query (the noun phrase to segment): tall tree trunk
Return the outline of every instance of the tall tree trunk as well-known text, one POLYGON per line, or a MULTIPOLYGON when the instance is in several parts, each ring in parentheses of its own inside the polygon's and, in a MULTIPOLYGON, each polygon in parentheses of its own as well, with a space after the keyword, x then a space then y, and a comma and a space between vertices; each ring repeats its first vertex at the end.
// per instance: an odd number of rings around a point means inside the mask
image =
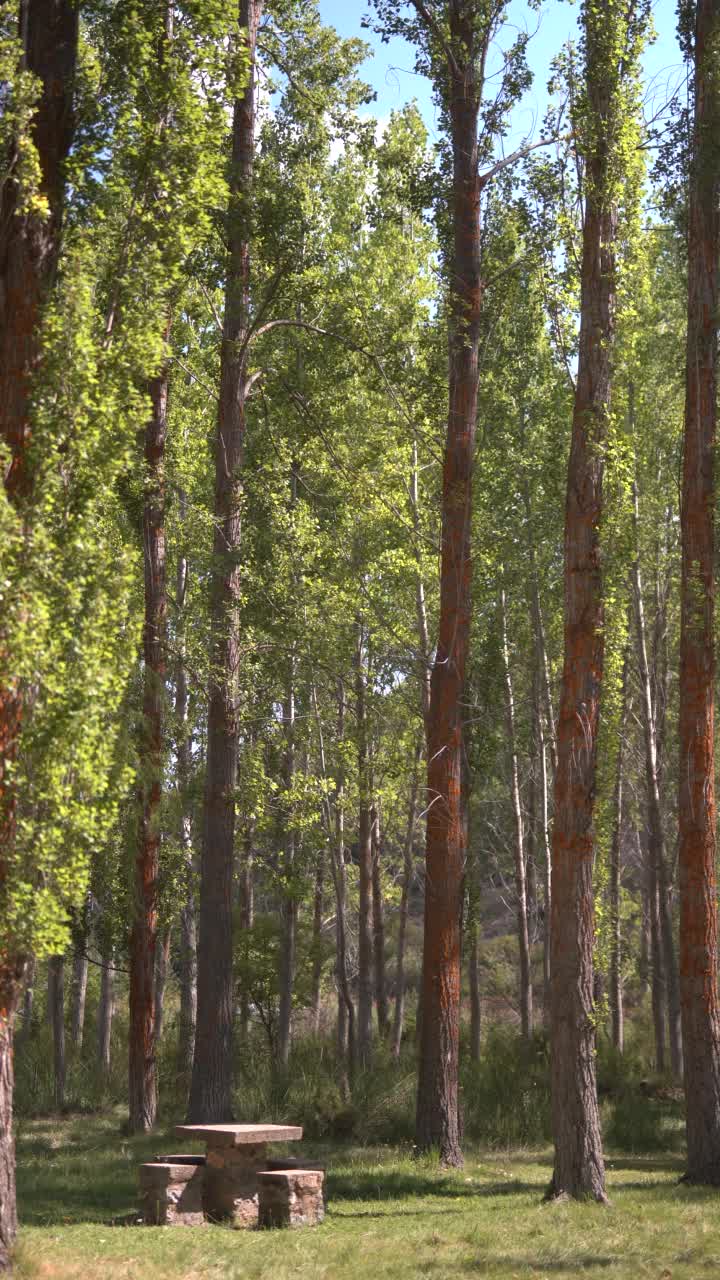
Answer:
POLYGON ((405 1000, 405 980, 404 967, 410 894, 414 870, 414 840, 417 816, 420 765, 422 758, 422 739, 418 736, 415 749, 407 823, 403 848, 403 873, 398 925, 397 951, 395 981, 395 999, 391 1045, 391 1051, 394 1058, 399 1059, 402 1041, 405 1000))
MULTIPOLYGON (((334 805, 335 823, 332 864, 336 903, 336 974, 338 986, 338 1017, 337 1038, 342 1092, 347 1095, 354 1079, 357 1051, 357 1039, 355 1010, 351 994, 348 970, 347 941, 347 885, 345 860, 344 809, 344 771, 341 758, 336 776, 334 805)), ((343 682, 338 680, 338 718, 337 739, 341 749, 345 736, 345 694, 343 682)))
POLYGON ((149 1131, 156 1121, 157 1099, 155 977, 157 940, 157 901, 160 848, 160 819, 162 799, 163 749, 167 623, 165 517, 165 446, 167 429, 168 367, 150 382, 151 413, 145 429, 145 487, 143 527, 145 612, 143 636, 143 708, 140 750, 140 813, 135 871, 135 912, 129 944, 129 1128, 132 1133, 149 1131))
POLYGON ((86 933, 81 941, 82 950, 75 953, 73 965, 73 977, 71 1015, 71 1039, 74 1052, 78 1055, 82 1048, 83 1040, 88 974, 89 966, 86 951, 88 940, 86 933))
MULTIPOLYGON (((657 1072, 664 1073, 666 1066, 666 1038, 665 1029, 666 999, 666 987, 661 933, 659 891, 656 863, 648 848, 646 859, 646 874, 648 889, 648 902, 650 933, 651 1001, 655 1048, 655 1067, 657 1072)), ((640 844, 640 837, 638 832, 638 844, 640 844)))
POLYGON ((107 1077, 110 1073, 111 1063, 111 1050, 112 1026, 115 1009, 114 970, 114 957, 112 949, 102 950, 101 957, 102 962, 100 996, 98 1015, 98 1064, 103 1075, 107 1077))
POLYGON ((608 50, 611 37, 624 47, 627 37, 627 14, 583 6, 586 94, 584 210, 579 348, 565 512, 564 561, 564 660, 557 737, 552 873, 551 958, 551 1090, 555 1162, 550 1194, 605 1200, 605 1179, 595 1074, 593 830, 598 732, 604 661, 604 618, 600 539, 603 499, 604 454, 608 428, 615 321, 615 243, 617 232, 618 123, 623 115, 619 85, 627 71, 608 50))
POLYGON ((365 641, 363 624, 359 619, 356 625, 355 676, 359 805, 358 829, 359 859, 358 975, 357 1045, 359 1066, 366 1068, 370 1066, 372 1054, 373 977, 372 875, 373 870, 370 767, 368 755, 366 693, 365 641))
POLYGON ((16 1047, 20 1047, 28 1042, 32 1032, 32 1028, 34 1005, 34 989, 36 977, 36 959, 31 958, 26 968, 23 991, 20 1029, 16 1037, 16 1047))
MULTIPOLYGON (((239 925, 241 932, 253 928, 255 914, 254 885, 254 859, 255 821, 252 817, 248 822, 244 838, 239 871, 239 925)), ((248 1044, 250 1028, 250 995, 244 984, 240 994, 240 1036, 243 1044, 248 1044)))
MULTIPOLYGON (((674 941, 667 870, 667 861, 662 813, 653 685, 648 660, 642 581, 638 553, 634 563, 632 572, 642 716, 645 750, 645 764, 648 819, 649 855, 654 864, 659 896, 660 932, 663 954, 663 968, 666 985, 670 1057, 673 1077, 679 1078, 682 1074, 682 1037, 679 983, 674 941)), ((637 485, 634 491, 634 523, 637 540, 639 520, 637 485)))
MULTIPOLYGON (((420 1151, 436 1148, 445 1166, 462 1165, 458 1089, 460 1002, 461 923, 465 853, 465 824, 463 814, 463 710, 471 608, 471 558, 470 547, 473 468, 477 414, 478 358, 482 301, 480 207, 481 186, 478 165, 478 122, 485 58, 493 24, 489 21, 478 34, 478 15, 468 6, 448 5, 449 41, 444 69, 453 156, 451 209, 452 241, 447 264, 450 288, 449 359, 449 408, 443 472, 439 626, 437 647, 431 675, 431 694, 428 721, 428 773, 424 938, 421 999, 422 1017, 416 1120, 416 1145, 420 1151)), ((417 13, 427 23, 425 7, 416 2, 417 13)))
MULTIPOLYGON (((530 567, 530 577, 531 611, 534 637, 541 688, 547 727, 547 736, 554 775, 557 765, 557 745, 549 663, 541 602, 536 552, 535 536, 530 489, 526 479, 523 481, 523 497, 526 515, 527 542, 530 567)), ((524 411, 521 437, 524 445, 524 411)))
POLYGON ((284 844, 281 911, 282 931, 280 952, 278 1030, 277 1043, 278 1066, 281 1073, 288 1072, 292 1035, 292 1003, 295 972, 297 929, 297 899, 293 882, 296 850, 296 835, 294 823, 292 793, 295 775, 295 674, 296 662, 294 654, 290 658, 287 690, 283 718, 286 742, 284 771, 285 775, 286 801, 284 812, 284 844))
POLYGON ((375 999, 379 1034, 384 1040, 388 1036, 390 1027, 388 1007, 385 961, 385 928, 382 883, 381 856, 382 843, 379 810, 374 804, 371 809, 372 881, 372 904, 375 999))
POLYGON ((325 864, 325 850, 323 846, 318 852, 316 864, 313 898, 312 968, 311 987, 311 1013, 313 1034, 318 1035, 320 1031, 321 1006, 322 952, 322 933, 324 902, 325 864))
MULTIPOLYGON (((37 154, 38 198, 26 202, 20 152, 14 139, 0 162, 5 179, 0 186, 0 443, 9 454, 3 476, 6 496, 21 520, 33 489, 29 455, 32 382, 42 363, 41 316, 54 281, 59 253, 63 203, 64 165, 73 139, 73 97, 78 38, 78 10, 72 0, 26 0, 15 9, 21 17, 15 33, 22 44, 25 70, 37 78, 38 96, 32 118, 31 137, 37 154)), ((7 1268, 17 1228, 14 1143, 12 1127, 13 1063, 13 1026, 22 991, 22 981, 28 958, 8 938, 0 962, 0 1270, 7 1268)), ((17 797, 13 779, 23 718, 23 693, 0 617, 0 909, 14 854, 17 797)))
POLYGON ((626 649, 623 667, 621 696, 622 708, 617 755, 613 808, 614 813, 610 857, 610 882, 609 886, 610 912, 610 986, 609 997, 613 1045, 621 1054, 624 1049, 624 1034, 622 972, 622 943, 620 910, 621 900, 621 856, 624 804, 625 739, 628 713, 628 653, 626 649))
POLYGON ((647 877, 643 874, 641 880, 640 952, 638 959, 638 973, 641 991, 644 996, 650 991, 650 956, 651 952, 650 935, 650 917, 649 894, 646 882, 647 877))
POLYGON ((550 836, 548 796, 549 792, 547 762, 547 749, 542 711, 537 701, 535 708, 536 720, 536 732, 540 770, 540 800, 541 828, 544 854, 543 869, 543 990, 544 1024, 549 1029, 550 1018, 551 970, 550 966, 551 952, 551 909, 552 893, 551 889, 552 867, 551 840, 550 836))
POLYGON ((166 926, 159 938, 159 945, 156 951, 154 994, 156 1017, 156 1025, 155 1029, 156 1043, 161 1043, 164 1027, 165 999, 170 958, 171 930, 170 926, 166 926))
POLYGON ((532 1032, 532 990, 525 868, 523 815, 520 796, 518 762, 516 744, 514 699, 507 633, 507 614, 505 590, 500 591, 500 607, 502 638, 502 651, 506 708, 506 720, 510 758, 510 786, 515 836, 515 876, 517 927, 519 950, 520 980, 520 1012, 522 1037, 527 1040, 532 1032))
POLYGON ((48 1001, 52 1033, 53 1047, 54 1104, 56 1111, 63 1111, 65 1103, 66 1065, 65 1010, 64 985, 65 960, 63 955, 56 955, 51 957, 48 963, 48 1001))
POLYGON ((694 118, 688 216, 688 314, 685 421, 681 519, 682 555, 679 728, 680 750, 679 835, 680 925, 680 975, 685 1071, 688 1179, 697 1182, 720 1184, 720 1010, 718 1002, 714 730, 714 564, 715 460, 720 234, 720 0, 697 0, 694 45, 694 118))
POLYGON ((481 997, 479 959, 478 951, 479 943, 477 925, 474 921, 470 926, 468 938, 468 967, 470 1006, 470 1060, 475 1063, 479 1062, 481 1053, 481 997))
MULTIPOLYGON (((178 558, 176 577, 176 634, 175 699, 174 706, 176 733, 177 786, 180 817, 180 843, 182 848, 184 899, 180 914, 180 1000, 178 1054, 178 1070, 185 1088, 189 1088, 193 1064, 197 1011, 197 953, 195 891, 195 873, 189 788, 192 743, 189 725, 189 699, 186 662, 185 607, 188 579, 188 560, 182 552, 178 558)), ((187 505, 185 493, 181 491, 179 498, 180 522, 184 525, 187 505)))
POLYGON ((255 51, 263 0, 239 0, 239 44, 246 52, 248 64, 246 88, 234 104, 227 235, 228 248, 215 462, 215 527, 210 595, 211 668, 207 730, 207 756, 198 941, 198 1006, 195 1052, 188 1110, 190 1122, 216 1122, 231 1119, 233 992, 232 888, 234 865, 235 800, 238 754, 237 702, 240 653, 239 623, 241 520, 241 471, 245 424, 250 296, 250 234, 255 112, 255 51))

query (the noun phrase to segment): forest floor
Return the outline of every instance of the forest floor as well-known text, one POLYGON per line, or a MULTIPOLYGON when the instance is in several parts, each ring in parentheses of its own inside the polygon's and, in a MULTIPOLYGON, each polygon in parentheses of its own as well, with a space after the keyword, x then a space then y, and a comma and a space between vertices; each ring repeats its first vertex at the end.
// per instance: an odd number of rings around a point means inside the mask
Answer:
POLYGON ((464 1170, 449 1175, 401 1150, 303 1144, 308 1155, 327 1161, 330 1212, 320 1228, 281 1232, 239 1232, 213 1225, 200 1228, 147 1228, 123 1225, 137 1204, 137 1163, 177 1143, 164 1134, 138 1139, 123 1138, 120 1114, 21 1121, 18 1139, 18 1184, 21 1226, 16 1275, 47 1280, 145 1280, 201 1280, 223 1276, 236 1280, 345 1280, 370 1274, 372 1280, 392 1280, 532 1277, 561 1280, 596 1274, 610 1280, 650 1277, 654 1280, 692 1280, 720 1275, 719 1193, 677 1185, 682 1166, 679 1156, 608 1156, 609 1206, 542 1203, 550 1172, 550 1152, 467 1152, 464 1170))

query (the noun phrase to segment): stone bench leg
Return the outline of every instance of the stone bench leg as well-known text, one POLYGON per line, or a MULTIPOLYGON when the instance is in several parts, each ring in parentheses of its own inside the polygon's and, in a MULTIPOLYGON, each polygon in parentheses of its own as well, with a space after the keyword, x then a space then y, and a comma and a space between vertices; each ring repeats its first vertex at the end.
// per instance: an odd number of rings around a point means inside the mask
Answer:
POLYGON ((157 1161, 142 1164, 139 1171, 140 1193, 140 1213, 145 1225, 195 1226, 204 1224, 203 1201, 204 1166, 195 1164, 177 1164, 157 1161))
POLYGON ((260 1227, 288 1227, 292 1228, 318 1225, 324 1218, 323 1188, 324 1174, 321 1170, 288 1169, 259 1172, 258 1176, 259 1222, 260 1227))
POLYGON ((231 1221, 234 1226, 244 1228, 257 1227, 258 1215, 257 1174, 267 1166, 265 1144, 250 1145, 244 1144, 240 1146, 208 1147, 203 1196, 203 1205, 208 1218, 214 1221, 231 1221))

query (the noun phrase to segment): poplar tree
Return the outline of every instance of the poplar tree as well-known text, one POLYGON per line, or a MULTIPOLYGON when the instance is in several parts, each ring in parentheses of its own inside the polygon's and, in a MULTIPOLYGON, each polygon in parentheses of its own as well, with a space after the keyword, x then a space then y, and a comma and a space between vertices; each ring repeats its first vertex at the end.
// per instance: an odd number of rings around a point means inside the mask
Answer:
POLYGON ((687 1128, 687 1178, 694 1182, 720 1184, 720 1008, 718 1000, 714 722, 715 470, 720 234, 720 3, 716 0, 697 0, 693 17, 694 101, 688 213, 688 285, 686 386, 681 519, 682 553, 680 670, 679 773, 680 976, 687 1128))
POLYGON ((551 897, 551 1091, 555 1163, 549 1195, 605 1199, 605 1180, 595 1075, 595 1024, 593 967, 594 921, 593 881, 596 766, 605 645, 603 585, 600 536, 603 513, 603 476, 610 421, 613 348, 616 329, 618 210, 627 161, 628 129, 632 129, 637 62, 646 21, 646 5, 628 9, 617 0, 604 4, 586 0, 582 8, 582 35, 585 69, 584 93, 575 122, 583 168, 584 219, 582 248, 579 347, 565 511, 564 558, 564 657, 557 734, 551 897))

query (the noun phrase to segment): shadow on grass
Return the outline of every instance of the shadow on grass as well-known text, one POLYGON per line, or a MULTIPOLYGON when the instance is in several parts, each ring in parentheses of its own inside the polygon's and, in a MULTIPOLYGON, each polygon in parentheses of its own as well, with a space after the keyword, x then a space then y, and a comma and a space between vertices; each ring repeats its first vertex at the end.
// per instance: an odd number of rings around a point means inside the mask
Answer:
POLYGON ((525 1182, 518 1179, 508 1179, 501 1182, 487 1183, 474 1179, 470 1182, 440 1175, 434 1177, 425 1173, 391 1169, 366 1172, 359 1170, 346 1173, 334 1173, 328 1169, 328 1194, 330 1201, 343 1200, 400 1200, 419 1196, 437 1198, 466 1199, 540 1193, 538 1184, 525 1182))
POLYGON ((500 1256, 462 1264, 458 1274, 471 1275, 480 1275, 505 1277, 518 1274, 519 1270, 528 1268, 541 1274, 564 1273, 574 1278, 580 1273, 596 1269, 607 1269, 621 1261, 618 1256, 600 1256, 587 1253, 574 1255, 565 1259, 550 1260, 523 1256, 500 1256))

